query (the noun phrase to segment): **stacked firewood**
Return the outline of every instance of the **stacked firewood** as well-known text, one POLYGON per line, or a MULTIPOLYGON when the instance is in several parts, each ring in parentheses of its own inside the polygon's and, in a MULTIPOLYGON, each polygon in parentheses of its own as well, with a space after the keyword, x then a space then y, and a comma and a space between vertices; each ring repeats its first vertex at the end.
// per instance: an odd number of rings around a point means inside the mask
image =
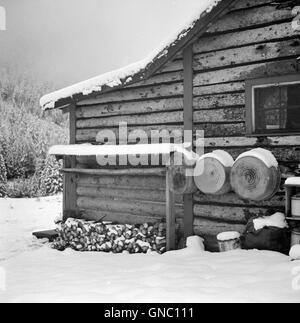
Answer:
POLYGON ((71 248, 78 251, 97 251, 119 253, 125 252, 132 253, 146 253, 152 251, 163 253, 166 251, 166 227, 165 223, 157 223, 153 224, 149 223, 145 223, 140 225, 133 225, 113 224, 105 222, 95 222, 76 219, 69 219, 64 223, 59 224, 57 229, 59 236, 53 244, 53 248, 60 250, 71 248))

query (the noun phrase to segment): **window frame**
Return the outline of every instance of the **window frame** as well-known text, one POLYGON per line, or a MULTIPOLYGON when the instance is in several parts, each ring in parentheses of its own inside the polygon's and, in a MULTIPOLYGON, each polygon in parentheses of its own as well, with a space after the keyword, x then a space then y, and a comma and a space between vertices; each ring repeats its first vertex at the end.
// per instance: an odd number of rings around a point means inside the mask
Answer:
POLYGON ((270 77, 255 79, 250 79, 245 81, 245 92, 246 114, 246 136, 252 137, 281 136, 296 135, 300 135, 300 130, 290 131, 278 131, 274 130, 269 132, 266 129, 266 132, 257 132, 255 128, 255 109, 254 90, 257 88, 261 88, 266 87, 283 85, 290 84, 300 84, 300 74, 291 74, 287 75, 270 77))

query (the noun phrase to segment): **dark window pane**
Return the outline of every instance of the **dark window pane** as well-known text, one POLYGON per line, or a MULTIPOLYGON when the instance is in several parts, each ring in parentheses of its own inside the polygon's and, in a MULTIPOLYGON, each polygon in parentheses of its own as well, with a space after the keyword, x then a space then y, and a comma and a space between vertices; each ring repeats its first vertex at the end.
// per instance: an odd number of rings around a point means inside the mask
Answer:
POLYGON ((290 85, 274 86, 255 88, 254 93, 255 121, 255 128, 257 132, 266 132, 295 131, 300 130, 300 84, 292 84, 290 85))

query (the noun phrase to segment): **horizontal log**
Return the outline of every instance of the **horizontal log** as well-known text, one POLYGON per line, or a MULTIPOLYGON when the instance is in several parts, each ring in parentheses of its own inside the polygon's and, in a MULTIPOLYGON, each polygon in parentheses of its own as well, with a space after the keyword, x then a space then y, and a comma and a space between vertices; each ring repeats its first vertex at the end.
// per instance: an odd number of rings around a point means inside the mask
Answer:
POLYGON ((243 122, 239 122, 237 123, 223 123, 225 124, 219 123, 215 123, 195 124, 194 127, 195 131, 204 131, 205 138, 220 136, 220 135, 225 136, 241 136, 245 135, 246 130, 245 127, 245 123, 243 122))
POLYGON ((105 211, 99 211, 86 208, 84 209, 80 209, 81 213, 81 218, 88 221, 96 221, 102 219, 105 221, 109 221, 116 222, 120 224, 134 224, 153 223, 160 222, 162 218, 161 217, 137 215, 136 214, 121 212, 120 213, 116 212, 112 212, 104 210, 105 211))
MULTIPOLYGON (((146 216, 155 216, 159 217, 164 218, 166 213, 166 208, 165 203, 140 201, 108 200, 105 200, 97 198, 85 197, 77 197, 77 205, 79 209, 90 209, 100 211, 106 211, 122 213, 120 212, 136 214, 146 216)), ((182 217, 183 213, 183 207, 179 205, 175 205, 175 213, 177 217, 182 217)))
POLYGON ((260 62, 274 59, 279 58, 283 58, 294 57, 300 54, 300 43, 297 39, 277 42, 256 44, 248 46, 238 48, 234 48, 216 51, 211 52, 202 54, 198 54, 194 56, 193 65, 194 71, 201 71, 228 66, 240 65, 245 64, 256 62, 260 62))
MULTIPOLYGON (((161 99, 137 102, 115 103, 103 104, 87 106, 81 106, 76 109, 76 114, 77 118, 88 118, 103 117, 137 114, 148 114, 154 112, 170 111, 179 110, 183 110, 183 99, 179 98, 169 99, 161 99)), ((212 96, 208 96, 196 97, 194 100, 194 110, 203 109, 218 108, 230 106, 245 105, 245 95, 242 93, 235 93, 231 94, 223 94, 212 96)))
POLYGON ((243 122, 245 119, 245 108, 243 107, 241 108, 226 108, 222 109, 204 110, 195 111, 194 114, 194 123, 204 123, 215 122, 213 123, 222 122, 243 122))
MULTIPOLYGON (((290 162, 299 163, 300 157, 300 146, 294 146, 290 147, 269 147, 269 149, 274 155, 278 161, 283 162, 290 162)), ((226 151, 231 154, 234 159, 236 159, 241 153, 245 152, 245 148, 226 148, 226 151)), ((206 151, 207 152, 214 150, 214 148, 207 148, 206 151)))
POLYGON ((194 221, 194 233, 200 236, 207 235, 211 235, 216 236, 220 233, 228 231, 236 231, 240 233, 243 233, 245 229, 245 226, 240 224, 230 224, 223 222, 212 221, 201 218, 195 218, 194 221))
POLYGON ((219 94, 207 96, 195 97, 193 101, 193 106, 195 110, 206 109, 213 109, 227 107, 240 106, 244 106, 245 104, 245 94, 243 93, 231 93, 229 94, 219 94))
POLYGON ((294 31, 292 28, 291 21, 286 23, 276 24, 269 26, 263 27, 247 30, 229 33, 225 34, 220 37, 220 35, 210 36, 201 38, 194 43, 193 48, 195 54, 200 53, 226 49, 227 48, 238 47, 251 44, 255 44, 259 43, 266 42, 299 36, 299 32, 294 31))
POLYGON ((129 187, 139 189, 165 189, 165 178, 158 176, 137 176, 139 177, 131 176, 98 176, 78 175, 76 178, 76 183, 80 186, 94 186, 107 188, 106 187, 114 188, 116 187, 126 189, 129 187))
POLYGON ((216 205, 194 204, 194 217, 200 217, 209 219, 213 219, 218 221, 229 222, 244 224, 248 221, 251 217, 259 215, 266 215, 266 209, 254 207, 248 207, 222 206, 216 205))
MULTIPOLYGON (((220 136, 221 133, 223 137, 224 136, 245 136, 245 122, 238 123, 228 123, 220 124, 216 123, 194 124, 194 131, 204 131, 205 136, 206 138, 220 136)), ((183 126, 175 125, 177 126, 163 125, 154 125, 152 126, 146 126, 128 127, 128 132, 131 132, 133 130, 141 130, 145 131, 148 137, 152 138, 152 143, 158 143, 160 137, 167 139, 166 132, 170 133, 169 137, 173 138, 177 142, 182 142, 183 132, 183 126)), ((102 129, 76 129, 76 138, 77 142, 95 142, 97 134, 102 129)), ((118 144, 119 130, 116 128, 109 128, 115 135, 118 144)), ((109 144, 115 144, 115 141, 110 141, 109 144)), ((131 139, 128 143, 134 143, 131 139)), ((167 143, 166 139, 163 142, 167 143)))
POLYGON ((115 169, 92 169, 70 168, 65 168, 61 170, 64 173, 82 174, 103 176, 110 175, 120 176, 124 175, 129 176, 165 176, 166 172, 166 168, 143 168, 115 169))
POLYGON ((241 206, 250 206, 254 207, 273 208, 283 208, 285 203, 285 195, 280 193, 276 195, 271 199, 266 201, 259 202, 251 201, 247 201, 240 199, 234 192, 218 196, 214 195, 205 195, 198 191, 194 195, 194 200, 196 204, 202 204, 211 205, 212 209, 214 206, 212 205, 216 205, 241 206))
MULTIPOLYGON (((166 124, 183 123, 183 111, 174 111, 170 112, 166 112, 136 115, 112 116, 108 118, 99 118, 81 119, 76 122, 77 128, 92 128, 97 127, 101 128, 116 127, 118 126, 120 122, 125 122, 129 125, 133 125, 166 124)), ((244 121, 245 117, 245 108, 223 108, 225 109, 205 110, 194 111, 194 121, 195 123, 199 122, 203 123, 208 122, 213 122, 244 121)))
MULTIPOLYGON (((134 200, 139 200, 157 202, 166 202, 166 195, 165 190, 157 189, 153 190, 147 189, 136 189, 129 187, 125 189, 118 188, 110 188, 82 186, 77 186, 77 195, 80 196, 93 197, 105 199, 121 199, 129 201, 134 200)), ((182 204, 182 200, 183 200, 182 196, 176 195, 176 204, 182 204)))
POLYGON ((208 147, 220 148, 229 147, 246 147, 257 146, 261 147, 292 146, 299 146, 300 142, 300 136, 273 137, 266 137, 262 139, 261 138, 251 137, 251 138, 242 136, 244 137, 233 137, 211 138, 205 138, 205 146, 208 147))
POLYGON ((172 99, 161 99, 137 102, 113 103, 95 105, 87 106, 81 106, 76 109, 76 114, 77 118, 89 118, 98 117, 113 116, 133 114, 140 114, 144 113, 166 111, 179 110, 183 109, 183 98, 176 98, 172 99))
POLYGON ((250 65, 230 68, 226 68, 226 69, 196 74, 194 77, 194 85, 197 86, 237 81, 245 81, 246 79, 257 78, 279 75, 284 75, 297 72, 297 62, 295 58, 291 60, 287 60, 265 63, 261 63, 250 65))
POLYGON ((82 119, 78 120, 76 124, 77 128, 92 128, 96 127, 99 128, 118 127, 120 122, 125 122, 129 125, 143 125, 158 124, 183 123, 183 111, 175 111, 171 112, 165 112, 149 114, 135 115, 114 116, 107 118, 98 118, 82 119))
POLYGON ((131 88, 142 87, 150 85, 160 84, 169 83, 175 83, 181 81, 183 81, 183 71, 174 71, 176 72, 171 72, 159 74, 155 74, 147 79, 131 84, 133 85, 128 85, 127 88, 131 88))
POLYGON ((224 83, 211 85, 197 86, 196 87, 194 83, 193 92, 194 96, 198 96, 217 95, 222 94, 235 92, 239 91, 243 92, 245 89, 245 82, 231 82, 229 83, 224 83))
POLYGON ((183 83, 179 82, 180 83, 158 85, 154 86, 148 86, 143 88, 139 88, 135 89, 126 87, 121 90, 116 90, 106 93, 99 95, 94 98, 83 100, 77 103, 77 106, 85 106, 105 103, 120 102, 130 101, 137 100, 145 100, 166 97, 180 96, 183 95, 183 83))
POLYGON ((262 25, 273 24, 277 22, 282 22, 289 19, 293 19, 294 16, 289 8, 285 9, 278 10, 275 6, 271 5, 264 6, 255 8, 251 8, 242 12, 238 11, 233 11, 222 17, 218 21, 208 28, 207 33, 220 33, 240 29, 248 28, 262 25))

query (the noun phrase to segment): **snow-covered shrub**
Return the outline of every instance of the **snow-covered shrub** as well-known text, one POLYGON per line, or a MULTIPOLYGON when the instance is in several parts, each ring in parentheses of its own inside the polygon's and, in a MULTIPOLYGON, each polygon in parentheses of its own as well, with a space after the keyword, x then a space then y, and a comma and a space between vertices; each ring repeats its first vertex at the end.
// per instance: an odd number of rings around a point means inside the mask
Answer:
POLYGON ((37 177, 36 176, 32 176, 28 178, 18 178, 8 182, 7 185, 7 196, 13 198, 21 198, 25 197, 29 198, 36 197, 40 196, 39 181, 37 177))
POLYGON ((4 159, 1 153, 0 154, 0 197, 5 197, 7 194, 6 183, 7 185, 7 173, 5 164, 4 159))
POLYGON ((61 173, 60 174, 60 170, 62 166, 60 162, 56 161, 56 159, 52 156, 48 156, 46 160, 45 161, 44 165, 40 165, 38 166, 43 168, 40 170, 36 170, 39 172, 40 180, 40 188, 43 195, 47 195, 56 194, 63 191, 63 177, 61 173))

